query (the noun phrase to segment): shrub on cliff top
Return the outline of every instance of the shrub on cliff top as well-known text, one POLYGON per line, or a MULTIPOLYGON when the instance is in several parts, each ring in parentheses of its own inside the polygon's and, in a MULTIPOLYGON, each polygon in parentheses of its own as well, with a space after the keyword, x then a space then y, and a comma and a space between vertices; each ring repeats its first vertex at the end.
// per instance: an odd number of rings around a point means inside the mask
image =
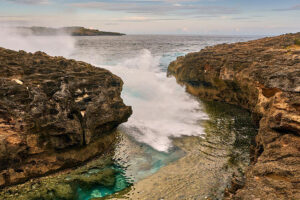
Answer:
POLYGON ((295 45, 299 45, 300 47, 300 39, 295 39, 294 42, 295 45))

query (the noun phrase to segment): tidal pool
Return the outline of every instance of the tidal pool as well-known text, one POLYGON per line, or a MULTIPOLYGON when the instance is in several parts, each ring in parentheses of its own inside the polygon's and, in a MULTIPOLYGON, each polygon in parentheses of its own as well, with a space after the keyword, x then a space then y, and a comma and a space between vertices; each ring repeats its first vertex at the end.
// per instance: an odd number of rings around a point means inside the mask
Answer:
POLYGON ((103 172, 103 170, 111 169, 114 170, 114 179, 112 185, 103 185, 100 181, 91 186, 87 187, 81 186, 77 188, 76 193, 76 200, 87 200, 99 197, 104 197, 121 191, 133 185, 139 181, 155 173, 162 167, 167 165, 172 162, 177 160, 185 155, 184 151, 179 148, 175 146, 167 152, 161 152, 154 149, 148 145, 140 143, 136 141, 131 137, 124 133, 125 132, 120 131, 117 136, 117 141, 115 145, 113 154, 112 155, 112 161, 113 165, 102 168, 97 170, 93 169, 89 170, 84 176, 89 176, 103 172))

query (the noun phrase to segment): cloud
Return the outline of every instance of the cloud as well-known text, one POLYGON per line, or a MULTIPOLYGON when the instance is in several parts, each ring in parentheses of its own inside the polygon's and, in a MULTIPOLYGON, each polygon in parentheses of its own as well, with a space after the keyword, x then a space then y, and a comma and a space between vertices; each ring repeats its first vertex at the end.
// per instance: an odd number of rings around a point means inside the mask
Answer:
POLYGON ((48 0, 8 0, 6 1, 22 4, 32 4, 30 5, 37 4, 45 4, 43 5, 47 4, 50 4, 50 1, 48 0))
POLYGON ((187 15, 196 15, 207 14, 214 15, 231 14, 235 14, 241 12, 237 8, 221 6, 206 6, 199 4, 199 1, 194 1, 190 0, 186 1, 164 0, 134 1, 136 0, 118 1, 105 1, 102 0, 98 1, 94 1, 78 3, 71 3, 67 5, 77 8, 106 10, 109 11, 121 11, 129 13, 156 14, 154 15, 169 15, 174 14, 186 16, 187 15))
POLYGON ((300 4, 296 5, 295 5, 291 7, 286 8, 274 9, 272 10, 275 11, 287 11, 300 10, 300 4))
POLYGON ((129 16, 131 17, 126 17, 116 18, 110 19, 110 21, 125 22, 146 22, 163 21, 172 21, 176 20, 177 21, 182 19, 178 18, 157 18, 142 16, 129 16))

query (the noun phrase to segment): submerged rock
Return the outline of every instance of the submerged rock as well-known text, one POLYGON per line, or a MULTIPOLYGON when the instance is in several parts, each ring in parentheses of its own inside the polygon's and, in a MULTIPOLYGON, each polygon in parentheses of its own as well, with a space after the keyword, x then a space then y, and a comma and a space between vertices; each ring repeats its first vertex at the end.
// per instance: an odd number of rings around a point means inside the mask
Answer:
POLYGON ((42 52, 28 53, 22 51, 18 52, 0 48, 0 187, 23 182, 30 178, 44 175, 64 168, 68 168, 79 164, 107 150, 114 138, 106 135, 111 132, 121 123, 126 122, 132 112, 131 107, 126 106, 120 96, 123 83, 121 79, 105 69, 94 67, 86 63, 59 57, 51 57, 42 52))
POLYGON ((240 199, 300 199, 300 187, 299 183, 300 177, 300 66, 300 47, 297 42, 300 38, 300 33, 268 38, 247 42, 231 44, 224 44, 208 47, 196 53, 190 53, 184 57, 180 57, 169 65, 168 75, 174 75, 179 83, 185 85, 188 92, 194 95, 205 99, 216 100, 238 105, 251 110, 254 118, 259 123, 259 131, 256 137, 256 146, 253 152, 252 164, 246 172, 246 182, 244 186, 233 184, 236 190, 230 190, 229 198, 240 199))
MULTIPOLYGON (((71 169, 67 169, 51 175, 33 179, 22 184, 3 188, 0 192, 0 199, 11 200, 56 200, 61 199, 65 200, 84 199, 88 199, 90 194, 95 190, 94 195, 99 197, 104 196, 103 193, 107 191, 113 191, 115 192, 120 191, 130 186, 130 182, 126 182, 125 178, 122 174, 122 169, 116 168, 111 159, 112 150, 106 153, 105 153, 81 166, 71 169), (122 188, 120 188, 115 191, 118 183, 117 177, 120 177, 121 175, 125 184, 122 188)), ((118 136, 116 135, 120 134, 116 131, 110 135, 118 136)))

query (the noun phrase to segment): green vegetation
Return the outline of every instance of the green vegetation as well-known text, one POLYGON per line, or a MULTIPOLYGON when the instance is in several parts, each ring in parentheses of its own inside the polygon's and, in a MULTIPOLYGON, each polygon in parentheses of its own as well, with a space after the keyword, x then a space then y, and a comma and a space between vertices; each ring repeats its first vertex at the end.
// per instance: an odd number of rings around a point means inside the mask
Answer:
POLYGON ((294 44, 300 46, 300 39, 295 39, 294 42, 294 44))
POLYGON ((69 33, 74 36, 99 36, 103 35, 118 36, 125 35, 125 34, 113 32, 107 32, 101 31, 94 29, 89 29, 82 27, 66 27, 62 28, 62 31, 66 31, 64 32, 69 33))

